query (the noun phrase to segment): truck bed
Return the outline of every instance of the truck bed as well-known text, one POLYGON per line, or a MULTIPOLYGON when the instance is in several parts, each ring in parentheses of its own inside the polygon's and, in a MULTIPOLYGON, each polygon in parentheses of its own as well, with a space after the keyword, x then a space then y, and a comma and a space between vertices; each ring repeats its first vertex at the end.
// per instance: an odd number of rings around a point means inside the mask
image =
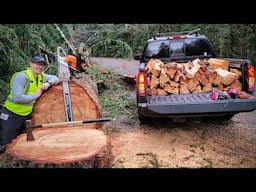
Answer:
POLYGON ((247 99, 239 99, 213 100, 211 98, 211 92, 207 93, 181 94, 178 95, 174 94, 168 96, 164 96, 158 95, 148 97, 148 103, 139 103, 140 110, 147 114, 151 116, 151 115, 158 116, 158 114, 169 116, 173 115, 190 114, 206 114, 213 113, 211 114, 226 113, 230 113, 247 112, 252 111, 256 109, 256 97, 252 95, 247 99))

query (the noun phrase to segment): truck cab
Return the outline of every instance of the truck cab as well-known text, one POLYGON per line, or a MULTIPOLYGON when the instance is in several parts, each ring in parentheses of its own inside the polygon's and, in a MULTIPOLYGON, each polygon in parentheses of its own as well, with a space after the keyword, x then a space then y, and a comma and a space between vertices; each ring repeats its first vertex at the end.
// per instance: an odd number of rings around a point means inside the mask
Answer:
POLYGON ((153 58, 157 58, 163 61, 173 61, 177 60, 178 61, 189 60, 197 58, 209 57, 216 57, 216 55, 212 46, 212 45, 206 36, 196 33, 191 35, 178 35, 166 37, 160 37, 154 36, 148 40, 146 44, 140 59, 140 63, 145 63, 149 61, 149 59, 153 58))

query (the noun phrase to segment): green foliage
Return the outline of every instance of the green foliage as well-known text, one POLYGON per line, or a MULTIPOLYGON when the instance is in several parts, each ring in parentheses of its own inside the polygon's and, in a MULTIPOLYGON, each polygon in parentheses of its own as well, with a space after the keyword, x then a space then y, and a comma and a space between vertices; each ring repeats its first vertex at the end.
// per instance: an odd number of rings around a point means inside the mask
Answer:
POLYGON ((76 43, 77 44, 84 42, 86 49, 92 48, 92 56, 124 57, 131 57, 131 56, 142 52, 146 40, 151 36, 157 33, 188 31, 200 28, 202 33, 209 37, 214 47, 216 52, 219 57, 244 58, 248 58, 255 62, 256 56, 256 35, 254 32, 256 29, 256 24, 83 24, 75 24, 73 26, 75 35, 73 36, 76 43))
POLYGON ((103 113, 106 113, 106 115, 110 115, 113 119, 113 120, 117 119, 121 116, 124 115, 128 115, 128 118, 132 118, 134 117, 130 114, 136 114, 135 109, 136 111, 136 106, 134 100, 129 98, 127 94, 127 89, 129 89, 128 85, 123 81, 121 76, 115 73, 107 72, 109 73, 103 74, 100 73, 100 69, 96 66, 93 66, 88 69, 88 73, 92 75, 96 81, 100 80, 104 80, 104 85, 105 87, 103 91, 99 91, 100 101, 101 104, 103 108, 103 113))
MULTIPOLYGON (((1 104, 6 96, 7 96, 9 87, 9 81, 13 73, 27 68, 31 58, 36 55, 40 55, 40 47, 50 50, 55 50, 59 46, 66 48, 63 40, 59 33, 55 28, 54 24, 0 24, 0 81, 0 96, 1 94, 0 101, 1 104)), ((66 25, 59 25, 59 26, 69 38, 68 31, 66 25)), ((56 71, 57 67, 50 67, 49 73, 56 74, 57 70, 56 71)))
POLYGON ((100 41, 96 43, 91 47, 93 51, 92 53, 96 52, 96 55, 99 49, 101 52, 101 56, 106 56, 107 58, 110 54, 113 57, 123 57, 123 55, 124 55, 129 58, 133 58, 133 55, 131 47, 125 42, 121 40, 109 39, 105 39, 107 40, 100 41))

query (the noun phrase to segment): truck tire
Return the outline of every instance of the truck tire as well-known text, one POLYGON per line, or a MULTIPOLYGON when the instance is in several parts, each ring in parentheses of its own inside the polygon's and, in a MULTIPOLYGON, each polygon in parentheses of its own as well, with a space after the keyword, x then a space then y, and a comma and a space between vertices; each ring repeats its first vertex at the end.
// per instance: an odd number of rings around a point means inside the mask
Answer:
POLYGON ((140 123, 144 123, 148 121, 148 118, 143 115, 139 113, 138 114, 138 118, 140 122, 140 123))
POLYGON ((221 120, 229 120, 236 114, 227 114, 225 115, 220 117, 221 120))
POLYGON ((231 119, 235 114, 226 114, 222 116, 219 116, 207 117, 206 120, 223 121, 227 121, 231 119))

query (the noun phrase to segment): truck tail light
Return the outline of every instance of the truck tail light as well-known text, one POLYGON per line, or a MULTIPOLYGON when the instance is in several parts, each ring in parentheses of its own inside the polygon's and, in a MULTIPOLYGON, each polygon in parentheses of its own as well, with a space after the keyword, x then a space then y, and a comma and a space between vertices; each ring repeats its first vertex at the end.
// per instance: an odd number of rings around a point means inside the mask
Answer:
POLYGON ((248 74, 248 91, 250 92, 254 91, 255 87, 255 69, 253 65, 252 64, 248 64, 247 68, 248 74))
POLYGON ((138 75, 137 79, 138 85, 138 92, 139 96, 146 96, 146 77, 144 72, 139 72, 138 75))

